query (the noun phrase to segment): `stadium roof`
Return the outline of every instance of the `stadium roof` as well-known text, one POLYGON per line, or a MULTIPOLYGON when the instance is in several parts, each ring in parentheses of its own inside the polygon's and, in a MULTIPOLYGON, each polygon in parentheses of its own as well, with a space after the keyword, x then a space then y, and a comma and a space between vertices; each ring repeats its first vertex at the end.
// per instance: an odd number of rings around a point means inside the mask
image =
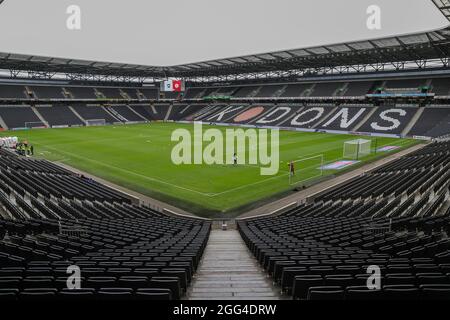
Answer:
MULTIPOLYGON (((4 53, 0 53, 0 69, 48 73, 83 74, 124 77, 151 78, 181 77, 186 78, 218 76, 279 71, 298 70, 312 70, 318 68, 332 68, 342 66, 349 66, 373 64, 378 64, 435 59, 442 59, 447 67, 450 54, 450 26, 445 29, 423 33, 378 39, 314 47, 252 55, 166 67, 89 61, 4 53)), ((450 4, 448 0, 432 0, 442 13, 450 20, 450 4)))

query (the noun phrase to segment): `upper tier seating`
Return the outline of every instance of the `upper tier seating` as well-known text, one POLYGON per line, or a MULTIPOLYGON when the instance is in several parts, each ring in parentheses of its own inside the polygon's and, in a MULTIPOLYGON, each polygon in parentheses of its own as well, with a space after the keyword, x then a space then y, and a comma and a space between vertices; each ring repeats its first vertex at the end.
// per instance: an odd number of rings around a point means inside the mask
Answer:
POLYGON ((97 97, 95 93, 94 88, 90 87, 80 87, 82 86, 76 87, 67 87, 66 85, 65 89, 72 94, 73 98, 76 99, 97 99, 97 97))
POLYGON ((105 96, 106 98, 111 99, 123 99, 123 97, 120 92, 119 88, 98 87, 97 87, 96 90, 105 96))
POLYGON ((13 99, 23 99, 27 98, 26 93, 25 87, 22 85, 8 85, 0 84, 0 98, 13 99))
POLYGON ((164 99, 170 99, 177 100, 181 98, 182 94, 179 92, 164 92, 163 95, 164 95, 164 99))
POLYGON ((343 87, 343 83, 317 83, 314 87, 312 91, 309 96, 314 97, 328 97, 338 95, 338 90, 343 87))
POLYGON ((304 95, 305 90, 311 87, 311 84, 289 84, 286 88, 282 95, 279 97, 300 97, 304 95))
POLYGON ((63 94, 62 87, 56 86, 28 86, 29 90, 31 90, 34 94, 37 99, 63 99, 65 98, 63 94))
POLYGON ((141 92, 141 93, 145 99, 151 99, 155 100, 159 99, 158 92, 159 94, 158 89, 154 88, 139 88, 139 92, 141 92))
POLYGON ((238 98, 242 98, 251 97, 252 93, 258 90, 259 86, 244 86, 240 88, 239 88, 234 95, 234 97, 238 98))
POLYGON ((139 99, 138 92, 136 88, 121 88, 121 91, 127 95, 129 99, 139 99))
POLYGON ((189 99, 202 98, 198 96, 202 93, 203 93, 204 89, 205 88, 188 88, 184 96, 184 99, 189 99))
POLYGON ((426 85, 427 80, 425 79, 400 79, 398 80, 389 80, 385 83, 384 87, 388 89, 396 89, 394 88, 401 89, 418 89, 418 88, 426 85))
POLYGON ((373 85, 373 81, 362 81, 360 82, 349 82, 344 94, 344 96, 364 96, 369 93, 369 92, 373 85))
POLYGON ((255 96, 256 97, 272 97, 276 96, 278 92, 284 88, 284 85, 273 85, 269 86, 263 86, 258 92, 255 96))
POLYGON ((432 88, 432 92, 436 94, 436 96, 449 96, 450 94, 450 78, 437 78, 432 80, 432 85, 431 83, 432 88))

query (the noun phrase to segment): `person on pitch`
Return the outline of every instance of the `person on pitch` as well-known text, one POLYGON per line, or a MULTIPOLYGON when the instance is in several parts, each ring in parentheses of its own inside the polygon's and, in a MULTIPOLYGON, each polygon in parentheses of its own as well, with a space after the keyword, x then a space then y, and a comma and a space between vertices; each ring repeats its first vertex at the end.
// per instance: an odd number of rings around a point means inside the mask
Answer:
POLYGON ((289 173, 292 178, 295 174, 295 169, 294 162, 292 161, 290 161, 288 165, 289 169, 289 173))
POLYGON ((237 156, 235 152, 233 155, 233 161, 234 165, 237 165, 237 156))

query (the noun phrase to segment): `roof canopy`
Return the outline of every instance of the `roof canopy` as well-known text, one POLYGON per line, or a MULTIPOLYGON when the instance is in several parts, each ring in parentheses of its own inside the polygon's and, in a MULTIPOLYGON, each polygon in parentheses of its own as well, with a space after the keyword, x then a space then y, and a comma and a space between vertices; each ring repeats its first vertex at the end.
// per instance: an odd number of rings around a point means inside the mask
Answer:
MULTIPOLYGON (((85 74, 124 77, 155 78, 177 77, 184 78, 219 76, 263 72, 312 69, 325 67, 329 68, 362 64, 375 64, 408 61, 416 61, 426 59, 448 59, 450 55, 450 27, 446 29, 418 34, 354 42, 284 51, 253 55, 166 67, 99 62, 34 56, 5 53, 0 53, 0 69, 53 73, 76 74, 85 74)), ((450 3, 446 0, 433 0, 436 5, 450 21, 450 3)))

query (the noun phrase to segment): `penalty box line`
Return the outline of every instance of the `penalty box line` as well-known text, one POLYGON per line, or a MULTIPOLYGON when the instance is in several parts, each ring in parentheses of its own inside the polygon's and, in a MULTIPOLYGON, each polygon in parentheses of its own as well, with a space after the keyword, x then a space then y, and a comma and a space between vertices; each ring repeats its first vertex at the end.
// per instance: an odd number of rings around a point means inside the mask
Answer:
POLYGON ((51 147, 47 147, 47 148, 56 151, 54 152, 60 153, 71 156, 72 157, 77 158, 97 164, 101 166, 107 167, 133 175, 151 181, 167 185, 183 190, 198 194, 205 196, 211 196, 211 193, 206 193, 180 186, 170 183, 154 178, 150 177, 131 171, 118 167, 111 165, 95 160, 82 156, 74 154, 70 152, 65 151, 61 151, 51 147))

